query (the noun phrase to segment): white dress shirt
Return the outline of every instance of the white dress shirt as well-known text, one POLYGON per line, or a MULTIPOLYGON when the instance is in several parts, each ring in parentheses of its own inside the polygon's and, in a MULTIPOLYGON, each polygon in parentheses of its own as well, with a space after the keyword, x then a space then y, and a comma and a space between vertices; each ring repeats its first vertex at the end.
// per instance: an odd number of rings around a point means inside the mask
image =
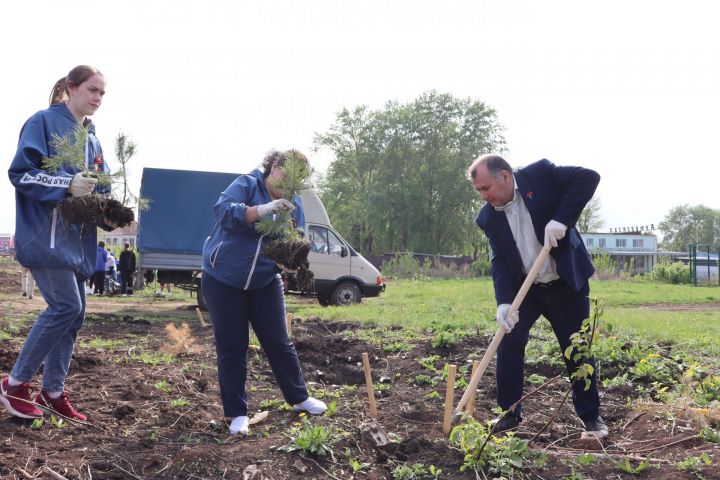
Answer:
MULTIPOLYGON (((514 192, 514 196, 512 201, 500 207, 494 207, 499 211, 503 211, 506 215, 515 242, 520 254, 525 274, 529 272, 542 249, 542 245, 538 242, 530 215, 524 200, 518 191, 516 179, 513 174, 513 179, 515 187, 514 192)), ((548 256, 540 270, 534 283, 547 283, 556 280, 560 278, 557 272, 556 264, 552 256, 548 256)))

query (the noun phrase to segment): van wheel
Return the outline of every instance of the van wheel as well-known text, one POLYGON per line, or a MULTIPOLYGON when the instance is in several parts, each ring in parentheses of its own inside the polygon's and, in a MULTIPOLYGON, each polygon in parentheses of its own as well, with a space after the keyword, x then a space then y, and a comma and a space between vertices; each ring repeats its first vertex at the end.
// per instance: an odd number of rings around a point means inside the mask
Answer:
POLYGON ((360 303, 361 297, 361 293, 359 288, 354 282, 340 282, 334 289, 331 296, 331 302, 335 305, 342 306, 360 303))

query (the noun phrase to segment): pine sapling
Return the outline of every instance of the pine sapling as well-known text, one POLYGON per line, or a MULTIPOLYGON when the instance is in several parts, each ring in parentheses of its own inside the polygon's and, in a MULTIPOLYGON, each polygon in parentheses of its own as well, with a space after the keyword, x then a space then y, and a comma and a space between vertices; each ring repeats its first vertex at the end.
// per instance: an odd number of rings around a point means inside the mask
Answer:
MULTIPOLYGON (((309 241, 301 237, 296 226, 291 212, 284 210, 277 213, 270 218, 262 218, 256 225, 256 229, 262 234, 272 238, 263 248, 263 253, 272 259, 284 270, 296 273, 296 278, 298 289, 303 292, 311 292, 314 288, 314 275, 309 269, 309 263, 307 259, 310 249, 309 241)), ((277 181, 274 185, 275 189, 283 194, 283 198, 291 202, 297 194, 312 187, 311 177, 312 170, 303 154, 294 149, 284 152, 280 166, 285 174, 283 179, 277 181)))
MULTIPOLYGON (((50 146, 54 153, 49 157, 42 158, 42 168, 51 173, 57 173, 64 167, 82 171, 82 175, 97 178, 99 186, 111 186, 116 178, 124 175, 124 170, 109 174, 102 171, 94 171, 89 168, 86 159, 86 145, 88 141, 88 130, 83 125, 78 125, 64 136, 53 134, 50 141, 50 146)), ((65 222, 69 224, 80 224, 85 229, 89 230, 95 226, 99 218, 106 218, 119 226, 125 226, 134 221, 134 212, 110 196, 94 193, 81 197, 69 197, 60 204, 60 212, 65 222)))

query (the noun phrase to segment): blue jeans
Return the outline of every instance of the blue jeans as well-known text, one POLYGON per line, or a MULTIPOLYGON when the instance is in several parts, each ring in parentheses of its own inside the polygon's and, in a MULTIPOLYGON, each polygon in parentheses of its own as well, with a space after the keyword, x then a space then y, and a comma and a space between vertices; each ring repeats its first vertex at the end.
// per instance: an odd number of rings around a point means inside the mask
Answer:
POLYGON ((85 315, 85 298, 84 281, 78 280, 74 272, 67 270, 40 268, 32 268, 31 272, 42 295, 49 307, 39 315, 29 333, 18 358, 11 372, 12 377, 24 383, 30 381, 44 362, 42 389, 51 392, 64 391, 64 383, 72 356, 77 333, 83 324, 85 315))
POLYGON ((222 402, 225 415, 229 417, 248 416, 248 400, 246 388, 247 355, 249 339, 249 325, 251 325, 269 361, 272 370, 285 399, 290 404, 297 404, 307 400, 308 394, 298 357, 293 343, 287 335, 283 286, 279 277, 274 278, 268 286, 255 290, 244 290, 231 287, 204 273, 202 277, 202 291, 209 309, 215 334, 218 372, 222 402))

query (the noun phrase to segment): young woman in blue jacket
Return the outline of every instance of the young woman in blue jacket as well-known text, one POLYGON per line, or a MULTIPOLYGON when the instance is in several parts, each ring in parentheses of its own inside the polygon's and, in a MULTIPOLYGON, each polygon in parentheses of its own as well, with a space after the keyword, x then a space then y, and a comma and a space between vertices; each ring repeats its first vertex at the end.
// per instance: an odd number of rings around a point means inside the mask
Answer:
MULTIPOLYGON (((110 188, 97 186, 97 179, 82 174, 81 170, 65 165, 53 173, 42 168, 42 159, 55 154, 52 144, 53 135, 64 137, 82 124, 89 131, 85 148, 85 161, 91 171, 107 171, 100 144, 95 136, 94 126, 88 117, 94 114, 101 105, 106 85, 104 77, 96 68, 84 65, 73 68, 66 77, 57 82, 51 94, 51 106, 33 115, 22 127, 17 150, 9 171, 9 177, 16 190, 16 251, 19 264, 29 267, 40 291, 48 306, 37 318, 11 371, 0 383, 0 402, 11 414, 23 418, 38 418, 44 415, 33 403, 50 408, 70 418, 86 420, 70 403, 64 384, 67 375, 77 333, 83 323, 85 315, 85 294, 84 283, 95 271, 97 237, 95 228, 83 230, 82 225, 66 224, 59 210, 59 204, 69 197, 83 197, 95 191, 106 194, 110 188), (31 400, 29 383, 42 365, 43 369, 42 390, 31 400)), ((97 225, 108 230, 114 226, 101 218, 97 225)))
POLYGON ((271 151, 263 161, 262 167, 239 177, 223 192, 213 208, 216 223, 204 246, 202 290, 210 312, 215 334, 220 391, 225 415, 232 418, 229 433, 248 435, 248 400, 245 385, 250 324, 253 329, 266 355, 285 400, 295 408, 313 414, 321 414, 328 408, 322 401, 309 397, 294 344, 289 338, 286 329, 283 285, 279 275, 281 270, 273 260, 262 254, 262 245, 270 239, 256 231, 255 224, 259 219, 284 210, 292 211, 295 224, 301 227, 305 224, 300 196, 295 196, 293 203, 286 200, 277 185, 285 176, 283 169, 286 153, 271 151))

